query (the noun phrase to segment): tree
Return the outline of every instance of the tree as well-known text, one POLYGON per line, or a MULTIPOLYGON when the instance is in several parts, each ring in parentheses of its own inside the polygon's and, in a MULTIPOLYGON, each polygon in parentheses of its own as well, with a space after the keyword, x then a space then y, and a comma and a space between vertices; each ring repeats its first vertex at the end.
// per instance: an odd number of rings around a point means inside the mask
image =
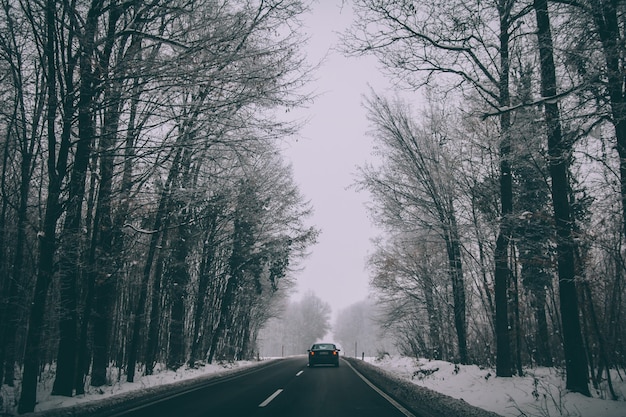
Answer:
MULTIPOLYGON (((495 109, 508 108, 510 101, 509 84, 511 37, 520 26, 514 24, 529 11, 523 6, 516 8, 518 2, 511 0, 499 0, 491 2, 439 2, 417 6, 413 3, 398 3, 363 0, 357 2, 357 18, 347 38, 347 47, 350 52, 360 54, 374 54, 392 74, 412 87, 418 88, 427 84, 433 75, 440 75, 455 87, 468 88, 488 106, 495 109)), ((510 114, 502 111, 499 115, 500 125, 500 188, 501 218, 500 229, 494 252, 497 356, 497 376, 511 376, 511 366, 508 318, 508 283, 511 274, 508 255, 512 229, 510 218, 513 210, 510 154, 510 114)))
MULTIPOLYGON (((59 322, 60 338, 57 357, 57 371, 52 393, 56 395, 72 396, 75 380, 78 315, 77 284, 82 264, 81 249, 84 243, 81 237, 81 221, 83 217, 82 209, 85 196, 87 173, 96 131, 93 115, 94 104, 98 94, 97 89, 98 81, 93 63, 96 52, 96 35, 98 31, 98 22, 103 12, 103 1, 93 1, 86 13, 86 18, 80 19, 76 16, 67 17, 72 23, 69 36, 78 38, 79 49, 75 52, 79 58, 78 115, 78 134, 69 184, 69 193, 66 205, 66 214, 61 239, 61 247, 59 264, 60 282, 60 315, 59 322), (84 27, 75 26, 78 21, 84 21, 84 27)), ((105 71, 109 63, 100 61, 100 64, 105 71)), ((111 8, 111 13, 119 17, 115 8, 111 8)), ((110 24, 115 27, 115 17, 110 24)), ((69 13, 76 13, 72 9, 69 13)))
MULTIPOLYGON (((553 360, 549 340, 549 331, 546 313, 546 295, 552 280, 553 239, 545 239, 553 234, 554 223, 549 212, 550 201, 550 188, 546 180, 548 175, 544 160, 544 138, 543 131, 536 127, 535 121, 541 117, 537 109, 530 107, 523 107, 516 111, 512 137, 514 161, 513 173, 515 193, 514 202, 519 214, 515 220, 515 243, 518 249, 522 285, 530 292, 530 302, 534 313, 536 329, 532 349, 536 363, 541 366, 553 366, 553 360)), ((514 98, 514 105, 532 102, 532 78, 533 70, 529 63, 520 71, 516 84, 516 92, 514 98)), ((515 334, 521 333, 519 328, 515 334)))
MULTIPOLYGON (((254 253, 259 272, 249 281, 252 285, 236 291, 235 318, 250 322, 237 328, 222 345, 233 342, 238 356, 249 356, 253 350, 258 327, 267 319, 258 304, 273 302, 273 295, 290 286, 290 267, 315 238, 316 232, 301 223, 310 210, 297 191, 282 161, 275 159, 274 140, 293 134, 298 124, 274 119, 272 111, 300 105, 307 97, 296 92, 307 80, 307 69, 297 48, 300 38, 293 23, 306 8, 298 1, 251 1, 243 4, 229 1, 131 2, 97 1, 70 3, 3 2, 2 28, 18 22, 26 26, 2 35, 1 71, 12 69, 18 89, 33 112, 2 111, 0 129, 10 138, 2 143, 2 208, 0 246, 2 271, 23 269, 24 282, 3 280, 0 315, 3 323, 0 358, 8 367, 25 360, 19 412, 34 409, 40 361, 52 348, 58 352, 54 394, 69 395, 83 390, 91 356, 92 385, 107 384, 106 371, 112 360, 129 363, 128 370, 134 377, 136 361, 163 361, 167 351, 172 368, 186 362, 190 330, 183 324, 198 302, 220 305, 232 252, 234 202, 232 182, 260 161, 249 157, 258 152, 276 172, 287 176, 276 194, 279 227, 261 215, 259 227, 269 227, 255 237, 254 245, 261 244, 262 253, 254 253), (213 232, 195 229, 196 225, 206 226, 207 201, 217 194, 226 196, 213 249, 206 250, 203 239, 213 232), (30 308, 28 322, 8 311, 4 290, 13 282, 23 288, 33 287, 33 295, 19 294, 19 303, 30 308), (196 266, 205 253, 208 274, 217 278, 213 289, 208 282, 203 297, 186 297, 198 281, 196 266), (23 206, 22 223, 35 225, 35 232, 21 234, 17 251, 7 244, 7 234, 29 229, 8 227, 8 221, 23 206), (36 233, 39 245, 34 274, 19 266, 27 255, 19 251, 33 245, 36 233), (11 345, 25 338, 25 356, 12 358, 11 345), (18 160, 28 168, 27 175, 12 175, 9 167, 18 160), (29 60, 17 66, 21 45, 28 45, 29 60), (40 338, 46 329, 59 344, 43 345, 40 338), (144 324, 148 325, 149 347, 140 343, 144 324), (60 301, 48 291, 52 283, 58 284, 60 301), (145 319, 165 310, 169 320, 145 319), (271 290, 257 294, 257 281, 271 290), (31 130, 30 137, 19 130, 26 126, 31 130), (10 154, 22 145, 20 157, 10 154), (37 185, 37 194, 23 191, 37 185), (31 174, 42 172, 43 179, 31 174)), ((213 310, 201 307, 206 323, 199 317, 197 335, 216 323, 213 310)), ((262 212, 268 201, 262 191, 253 211, 262 212)), ((3 86, 2 98, 11 96, 3 86)), ((18 95, 14 108, 19 109, 18 95)))
POLYGON ((267 322, 260 332, 261 350, 275 356, 288 355, 301 355, 314 343, 323 339, 331 328, 330 320, 331 310, 330 306, 311 291, 306 291, 300 300, 290 302, 276 312, 276 318, 267 322))
POLYGON ((461 255, 461 244, 455 209, 455 186, 452 160, 446 152, 448 138, 444 119, 434 112, 430 114, 428 125, 419 127, 413 123, 410 111, 400 103, 393 104, 375 95, 368 103, 369 117, 374 127, 374 135, 384 159, 380 169, 363 169, 361 184, 371 192, 379 207, 380 221, 384 224, 391 224, 396 233, 400 231, 435 230, 444 245, 447 256, 447 272, 452 288, 454 319, 459 355, 462 364, 469 361, 467 349, 466 296, 461 255))
POLYGON ((344 355, 348 355, 353 347, 357 350, 354 351, 355 357, 360 357, 361 353, 367 356, 377 356, 392 351, 392 346, 385 341, 383 337, 384 332, 379 324, 380 314, 381 313, 374 300, 367 299, 351 305, 344 309, 339 311, 333 327, 333 335, 344 351, 344 355))
POLYGON ((331 329, 330 319, 331 313, 330 305, 322 300, 310 290, 303 295, 301 300, 293 305, 293 311, 289 313, 288 326, 289 332, 294 336, 293 343, 294 353, 306 353, 306 351, 314 342, 319 341, 326 336, 327 332, 331 329))
POLYGON ((566 388, 590 397, 588 382, 588 362, 584 350, 579 319, 578 296, 576 285, 575 244, 572 232, 572 218, 569 200, 569 182, 567 177, 568 157, 571 151, 571 144, 562 136, 558 103, 550 99, 556 96, 557 92, 556 72, 553 55, 553 46, 547 0, 535 0, 533 4, 536 13, 538 42, 540 58, 542 96, 545 100, 544 107, 548 139, 549 169, 552 181, 551 188, 557 237, 557 250, 561 317, 563 324, 564 345, 567 376, 566 388))
POLYGON ((575 62, 581 81, 579 88, 587 89, 598 101, 599 107, 598 112, 600 117, 594 125, 606 117, 614 127, 616 149, 620 159, 619 164, 620 192, 622 204, 622 226, 626 235, 626 90, 623 82, 624 72, 622 44, 624 37, 624 27, 619 16, 623 13, 623 6, 620 2, 612 0, 583 0, 579 1, 571 0, 550 0, 551 3, 573 7, 575 17, 585 19, 591 24, 583 24, 577 38, 571 37, 580 44, 573 46, 572 55, 577 62, 575 62), (583 48, 593 52, 600 51, 602 60, 599 66, 592 56, 586 53, 583 48), (589 60, 582 58, 589 56, 589 60))
POLYGON ((438 244, 425 231, 415 235, 400 233, 384 247, 380 245, 369 261, 374 274, 371 283, 378 295, 376 300, 379 306, 380 314, 379 321, 386 332, 396 336, 399 341, 399 347, 402 353, 416 357, 425 357, 440 360, 455 360, 453 338, 447 336, 454 334, 449 318, 453 316, 453 311, 450 307, 446 268, 445 251, 442 244, 438 244))
POLYGON ((0 223, 0 256, 4 259, 0 263, 0 269, 6 278, 2 284, 2 295, 0 299, 0 363, 0 381, 13 387, 16 353, 16 340, 22 294, 20 289, 26 285, 29 272, 26 263, 26 246, 28 239, 29 199, 33 185, 33 172, 37 164, 38 150, 38 138, 43 128, 45 104, 45 94, 32 94, 26 85, 32 82, 40 87, 46 85, 34 55, 36 51, 22 43, 20 32, 26 30, 27 22, 11 10, 9 3, 5 1, 2 6, 3 14, 3 29, 0 38, 0 49, 6 65, 3 72, 7 87, 2 96, 6 106, 1 115, 5 127, 2 157, 2 204, 0 223), (14 240, 13 250, 6 250, 10 240, 14 240), (15 215, 11 214, 10 206, 15 207, 15 215), (12 173, 11 165, 18 168, 12 173), (15 225, 13 230, 11 223, 15 225))

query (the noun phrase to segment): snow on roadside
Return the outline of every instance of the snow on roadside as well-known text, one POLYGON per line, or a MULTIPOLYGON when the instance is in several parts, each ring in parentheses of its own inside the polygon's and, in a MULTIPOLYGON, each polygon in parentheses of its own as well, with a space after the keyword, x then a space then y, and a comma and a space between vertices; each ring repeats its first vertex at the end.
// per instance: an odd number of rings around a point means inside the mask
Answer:
MULTIPOLYGON (((507 417, 550 417, 557 416, 580 417, 626 417, 626 383, 615 374, 613 380, 614 389, 621 400, 617 401, 606 400, 610 393, 606 387, 593 392, 594 398, 588 398, 578 394, 565 392, 563 376, 552 368, 528 369, 525 377, 497 378, 493 369, 486 369, 471 365, 456 365, 448 362, 421 360, 404 357, 386 357, 381 360, 366 358, 368 362, 421 386, 465 401, 470 404, 507 417)), ((221 374, 264 363, 255 361, 239 361, 241 362, 204 365, 195 369, 185 367, 175 371, 157 368, 154 375, 137 377, 134 383, 126 383, 124 374, 118 376, 115 370, 111 371, 110 379, 116 381, 112 385, 100 388, 89 387, 88 393, 70 398, 50 395, 53 379, 52 369, 43 379, 38 391, 38 401, 36 411, 50 410, 100 400, 108 397, 140 392, 155 387, 205 376, 221 374)), ((3 402, 0 413, 15 414, 15 405, 18 395, 15 389, 4 385, 0 391, 3 402)))
POLYGON ((442 361, 417 360, 413 358, 387 356, 383 359, 365 358, 370 363, 411 381, 417 385, 463 400, 470 404, 499 414, 506 417, 533 416, 606 417, 626 417, 626 383, 615 373, 613 377, 613 385, 620 401, 612 401, 605 398, 611 397, 606 386, 593 392, 594 398, 588 398, 579 394, 566 392, 563 376, 553 368, 539 368, 526 370, 526 377, 496 378, 494 369, 486 369, 473 365, 457 365, 442 361))
MULTIPOLYGON (((101 387, 93 387, 86 383, 87 393, 72 397, 52 396, 51 391, 54 380, 54 369, 48 369, 42 376, 37 392, 37 404, 34 412, 39 412, 78 405, 111 397, 132 393, 139 393, 147 389, 188 380, 200 377, 221 374, 264 363, 257 361, 239 361, 210 364, 204 364, 195 368, 183 367, 176 371, 166 369, 162 366, 156 365, 153 375, 142 376, 138 373, 133 383, 126 382, 126 375, 118 373, 116 368, 109 368, 109 380, 114 382, 109 385, 101 387)), ((0 391, 0 415, 17 415, 17 403, 19 395, 18 389, 4 385, 0 391)))

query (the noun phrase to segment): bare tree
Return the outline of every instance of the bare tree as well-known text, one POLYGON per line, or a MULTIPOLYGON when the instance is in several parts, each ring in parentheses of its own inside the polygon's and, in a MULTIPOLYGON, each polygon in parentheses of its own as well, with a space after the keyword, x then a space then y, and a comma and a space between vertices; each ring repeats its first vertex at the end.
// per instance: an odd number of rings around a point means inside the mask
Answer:
POLYGON ((384 160, 381 168, 364 169, 361 184, 371 192, 378 203, 382 222, 394 225, 395 229, 403 229, 408 232, 422 229, 435 231, 445 246, 447 257, 447 274, 451 283, 453 298, 454 320, 460 361, 468 363, 466 311, 466 293, 461 254, 462 249, 455 208, 455 188, 453 162, 446 153, 445 149, 448 139, 445 125, 440 118, 433 114, 427 126, 418 126, 412 122, 412 116, 409 110, 400 103, 392 104, 377 95, 368 101, 369 116, 374 128, 374 137, 378 141, 384 160))
MULTIPOLYGON (((575 245, 572 230, 573 221, 569 199, 569 183, 567 175, 571 145, 562 135, 559 110, 557 102, 545 101, 544 107, 548 138, 549 168, 552 184, 552 198, 557 237, 557 249, 561 318, 563 323, 564 343, 567 376, 566 385, 567 389, 589 396, 588 363, 583 344, 579 318, 578 297, 576 286, 575 245)), ((553 55, 553 47, 547 0, 535 0, 533 6, 536 12, 541 73, 541 91, 544 98, 556 97, 557 92, 556 72, 553 55)))
MULTIPOLYGON (((389 71, 400 80, 416 88, 426 85, 436 75, 444 77, 452 87, 467 88, 483 100, 485 105, 498 109, 510 107, 509 83, 511 39, 520 26, 514 23, 530 11, 528 7, 514 0, 500 0, 488 2, 434 2, 419 6, 413 3, 380 2, 364 0, 357 2, 357 17, 353 30, 347 37, 347 47, 350 52, 361 54, 371 53, 377 56, 389 71)), ((511 376, 507 288, 511 274, 508 255, 512 229, 510 218, 513 210, 510 154, 510 114, 503 111, 500 115, 500 196, 502 220, 495 250, 495 288, 497 356, 497 375, 502 376, 511 376)))
MULTIPOLYGON (((48 0, 41 11, 44 15, 42 25, 46 34, 36 32, 41 22, 32 22, 35 39, 41 40, 40 46, 43 52, 46 84, 47 169, 48 183, 45 213, 39 241, 38 267, 33 300, 31 305, 24 357, 24 363, 21 394, 18 407, 18 413, 33 412, 36 401, 36 389, 40 358, 41 338, 43 330, 45 307, 48 289, 54 273, 54 256, 57 244, 56 231, 57 223, 62 213, 61 191, 63 183, 67 174, 68 160, 71 145, 69 129, 65 125, 59 141, 56 128, 58 104, 57 89, 57 45, 58 38, 56 30, 56 5, 54 1, 48 0)), ((69 94, 66 99, 71 99, 69 94)))
POLYGON ((380 305, 381 314, 378 319, 385 330, 401 341, 403 353, 418 357, 422 356, 439 360, 455 360, 454 345, 448 335, 455 334, 448 318, 454 316, 453 309, 449 308, 449 287, 446 283, 446 257, 439 254, 446 253, 441 244, 437 244, 426 231, 414 234, 400 233, 389 242, 388 247, 379 246, 369 262, 374 274, 370 284, 377 290, 377 301, 380 305))
POLYGON ((385 336, 384 331, 380 323, 382 312, 374 299, 367 299, 351 305, 344 309, 338 312, 336 321, 333 326, 333 334, 336 340, 340 343, 345 355, 351 354, 354 347, 354 356, 359 358, 363 354, 366 356, 381 356, 395 351, 393 346, 385 336))
POLYGON ((307 68, 295 45, 299 43, 297 17, 306 9, 300 1, 271 1, 127 2, 94 0, 76 2, 3 2, 2 30, 0 76, 11 75, 13 88, 2 90, 2 99, 13 97, 11 109, 2 109, 2 208, 0 243, 2 271, 11 272, 11 279, 2 280, 0 360, 10 369, 24 360, 24 367, 19 412, 33 411, 41 357, 56 349, 56 373, 53 394, 66 395, 83 392, 90 359, 93 385, 107 384, 107 368, 112 360, 134 364, 138 358, 150 363, 164 360, 166 351, 172 367, 185 363, 191 331, 182 324, 197 310, 195 334, 200 334, 219 320, 216 309, 195 306, 208 302, 219 307, 229 272, 228 259, 232 257, 234 221, 233 180, 245 178, 253 154, 260 150, 273 171, 286 177, 251 201, 253 211, 262 211, 271 195, 283 201, 270 206, 281 211, 273 225, 269 216, 258 216, 260 232, 251 244, 263 246, 263 253, 253 253, 260 270, 236 296, 231 316, 251 324, 237 327, 229 336, 239 357, 252 355, 258 329, 267 318, 261 306, 290 285, 290 266, 315 238, 316 232, 300 223, 310 210, 289 181, 291 173, 274 157, 273 141, 295 132, 297 125, 276 119, 272 114, 277 107, 289 108, 301 104, 307 97, 297 91, 307 79, 307 68), (202 237, 212 236, 210 222, 205 222, 208 200, 217 195, 226 196, 224 210, 216 217, 218 233, 208 249, 202 237), (196 267, 204 257, 205 272, 216 277, 215 283, 205 281, 204 295, 186 296, 199 280, 196 267), (24 268, 25 248, 33 246, 36 233, 39 245, 34 272, 24 268), (27 323, 7 302, 29 306, 27 323), (148 324, 152 345, 139 345, 143 324, 148 324), (14 340, 25 339, 24 357, 13 355, 14 340), (154 317, 166 307, 170 321, 146 320, 148 312, 154 317), (42 345, 41 338, 46 328, 59 344, 42 345), (8 246, 7 233, 15 234, 19 243, 16 248, 8 246), (59 291, 58 306, 48 290, 52 282, 59 291), (33 295, 17 293, 14 288, 29 289, 32 283, 33 295), (10 172, 10 164, 21 164, 20 173, 10 172), (25 225, 29 223, 40 227, 31 233, 25 225), (258 294, 257 281, 268 288, 258 294), (208 230, 195 230, 195 225, 207 226, 208 230), (6 225, 15 217, 16 227, 6 225))
POLYGON ((6 90, 2 95, 6 103, 1 114, 4 131, 2 166, 2 208, 0 222, 0 255, 3 259, 0 266, 6 281, 2 283, 3 289, 0 300, 0 333, 2 341, 0 345, 0 381, 12 386, 14 382, 14 374, 16 354, 15 348, 21 300, 23 296, 21 288, 26 287, 29 273, 26 263, 26 247, 28 236, 29 201, 33 183, 33 172, 37 164, 37 156, 40 151, 39 138, 44 127, 45 94, 37 94, 38 89, 45 87, 45 82, 41 69, 41 64, 33 55, 37 52, 23 43, 22 31, 27 29, 27 21, 13 11, 8 1, 2 3, 2 35, 0 35, 0 49, 6 69, 6 90), (13 250, 6 251, 10 239, 14 241, 13 250), (14 207, 15 214, 10 213, 10 206, 14 207), (33 88, 27 87, 32 83, 33 88))

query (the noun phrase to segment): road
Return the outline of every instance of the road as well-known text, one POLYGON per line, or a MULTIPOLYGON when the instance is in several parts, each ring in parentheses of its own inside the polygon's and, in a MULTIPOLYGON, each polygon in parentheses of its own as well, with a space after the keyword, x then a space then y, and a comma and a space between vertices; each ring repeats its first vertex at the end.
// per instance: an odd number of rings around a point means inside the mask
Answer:
POLYGON ((226 417, 260 417, 264 416, 315 417, 353 416, 364 417, 401 417, 414 416, 407 411, 401 411, 387 399, 373 388, 346 362, 342 360, 339 367, 329 366, 307 367, 306 357, 293 357, 284 359, 255 371, 230 377, 225 380, 212 382, 201 388, 169 398, 165 398, 155 403, 118 414, 119 417, 154 417, 158 416, 203 417, 215 416, 226 417))

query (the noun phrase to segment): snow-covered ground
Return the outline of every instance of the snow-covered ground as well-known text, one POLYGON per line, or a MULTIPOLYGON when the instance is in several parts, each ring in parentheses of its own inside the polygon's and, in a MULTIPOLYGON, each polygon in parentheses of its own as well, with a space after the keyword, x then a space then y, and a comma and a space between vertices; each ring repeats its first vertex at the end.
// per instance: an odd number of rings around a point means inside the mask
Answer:
MULTIPOLYGON (((416 384, 465 401, 475 406, 506 416, 531 416, 626 417, 626 383, 615 373, 613 380, 613 387, 620 398, 618 402, 607 399, 610 395, 606 385, 598 390, 593 390, 593 398, 588 398, 578 394, 565 393, 563 375, 554 369, 543 368, 528 370, 525 377, 495 378, 493 369, 482 369, 476 366, 455 365, 447 362, 420 360, 403 357, 387 357, 381 360, 365 358, 371 363, 397 375, 410 380, 416 384)), ((43 379, 38 394, 38 403, 36 411, 54 409, 102 399, 109 396, 141 391, 147 388, 183 381, 204 375, 231 372, 239 368, 254 366, 259 362, 238 362, 234 363, 206 365, 197 369, 182 369, 178 371, 158 370, 154 375, 137 378, 135 383, 126 383, 124 376, 112 371, 111 379, 117 381, 113 385, 101 388, 91 388, 87 394, 70 398, 51 396, 52 376, 43 379)), ((3 386, 1 394, 4 403, 0 410, 0 414, 13 412, 17 394, 12 387, 3 386)))
POLYGON ((493 369, 483 369, 473 365, 457 365, 442 361, 417 360, 413 358, 401 357, 386 357, 381 360, 366 357, 367 361, 392 373, 410 380, 416 384, 465 401, 470 404, 501 415, 514 417, 529 416, 626 417, 626 383, 615 373, 612 378, 614 390, 619 397, 619 401, 609 400, 610 394, 606 385, 597 390, 593 390, 593 399, 582 395, 566 392, 562 373, 553 368, 527 369, 525 377, 497 378, 493 369))

